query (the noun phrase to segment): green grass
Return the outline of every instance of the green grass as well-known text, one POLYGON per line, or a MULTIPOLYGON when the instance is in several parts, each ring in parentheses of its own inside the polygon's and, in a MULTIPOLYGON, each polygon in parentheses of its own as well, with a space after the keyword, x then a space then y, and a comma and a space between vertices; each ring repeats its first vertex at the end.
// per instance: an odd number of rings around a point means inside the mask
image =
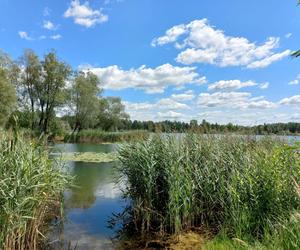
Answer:
MULTIPOLYGON (((234 137, 223 137, 190 135, 179 139, 172 136, 165 138, 157 136, 143 142, 127 144, 120 149, 120 168, 121 178, 127 182, 127 187, 124 192, 124 196, 131 199, 131 206, 127 213, 127 220, 131 222, 135 231, 143 235, 154 233, 167 234, 174 234, 196 227, 206 227, 215 235, 220 235, 223 240, 217 238, 207 245, 207 249, 223 249, 213 246, 222 244, 225 249, 261 248, 275 244, 279 246, 286 246, 293 244, 300 248, 300 240, 295 240, 300 232, 298 219, 292 219, 298 211, 300 202, 294 187, 292 176, 298 183, 300 179, 300 169, 299 146, 288 146, 281 142, 268 139, 264 139, 257 142, 248 138, 234 137)), ((282 249, 296 249, 291 247, 282 249)))
POLYGON ((60 165, 55 163, 49 159, 48 152, 44 146, 39 145, 33 141, 25 140, 21 137, 1 134, 0 143, 0 249, 38 249, 46 231, 48 222, 61 205, 62 192, 68 184, 70 179, 62 170, 60 165))

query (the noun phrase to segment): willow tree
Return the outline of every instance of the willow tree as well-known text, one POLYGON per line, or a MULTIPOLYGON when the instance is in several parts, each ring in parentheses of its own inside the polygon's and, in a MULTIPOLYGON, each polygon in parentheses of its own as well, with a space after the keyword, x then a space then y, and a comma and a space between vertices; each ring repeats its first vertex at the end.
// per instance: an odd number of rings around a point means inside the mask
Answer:
POLYGON ((26 49, 23 55, 20 60, 20 66, 23 70, 22 69, 20 80, 20 84, 19 84, 22 92, 22 96, 24 96, 25 102, 25 104, 28 100, 30 104, 30 119, 31 129, 33 130, 34 129, 35 113, 35 109, 37 106, 37 90, 39 87, 40 83, 42 80, 42 66, 40 61, 37 55, 32 50, 28 49, 26 49))
POLYGON ((102 89, 99 88, 99 82, 98 77, 94 74, 90 72, 79 72, 76 76, 74 80, 74 84, 70 90, 71 98, 71 103, 70 101, 72 111, 73 111, 75 118, 74 132, 78 130, 92 126, 96 123, 98 105, 100 96, 102 89))
POLYGON ((39 125, 41 132, 46 134, 48 131, 49 124, 55 115, 55 109, 62 105, 66 103, 66 84, 68 80, 71 73, 71 69, 69 65, 59 60, 54 52, 51 52, 46 55, 42 64, 42 80, 37 83, 36 90, 40 114, 40 118, 39 125))

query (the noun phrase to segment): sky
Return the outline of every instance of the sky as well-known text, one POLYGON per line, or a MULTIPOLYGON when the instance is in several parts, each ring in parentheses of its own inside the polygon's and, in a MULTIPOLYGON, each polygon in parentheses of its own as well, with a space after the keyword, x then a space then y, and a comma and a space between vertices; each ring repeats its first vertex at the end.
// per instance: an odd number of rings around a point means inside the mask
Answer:
POLYGON ((17 60, 26 48, 31 48, 41 57, 53 49, 57 52, 59 58, 71 64, 74 69, 91 71, 99 77, 105 96, 120 96, 132 120, 169 120, 188 121, 195 119, 200 122, 204 119, 211 122, 251 125, 278 122, 300 122, 300 59, 290 57, 291 52, 300 49, 300 8, 297 4, 297 0, 253 0, 249 1, 233 0, 222 1, 217 0, 41 0, 0 0, 0 48, 17 60))

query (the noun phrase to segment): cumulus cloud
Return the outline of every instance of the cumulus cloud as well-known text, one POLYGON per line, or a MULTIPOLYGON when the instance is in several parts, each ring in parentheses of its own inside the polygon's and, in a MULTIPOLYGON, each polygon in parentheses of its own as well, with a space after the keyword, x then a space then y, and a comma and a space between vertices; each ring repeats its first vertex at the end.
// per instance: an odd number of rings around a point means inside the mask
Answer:
POLYGON ((275 103, 265 100, 264 97, 252 97, 251 93, 245 92, 216 92, 211 94, 209 93, 201 93, 198 98, 198 105, 201 107, 218 107, 238 109, 265 109, 278 107, 275 103))
POLYGON ((284 105, 299 105, 300 103, 300 95, 294 95, 294 96, 282 99, 279 103, 279 104, 284 105))
POLYGON ((175 26, 170 29, 166 31, 166 35, 158 38, 156 38, 152 41, 151 45, 154 47, 158 45, 163 45, 168 43, 175 42, 178 38, 180 36, 186 33, 187 31, 186 26, 182 24, 180 25, 175 26))
POLYGON ((43 28, 50 30, 55 30, 59 27, 53 23, 52 22, 48 20, 44 20, 43 24, 43 28))
POLYGON ((189 109, 189 106, 187 104, 181 103, 170 98, 164 98, 162 99, 156 103, 156 106, 161 109, 175 110, 182 109, 189 109))
POLYGON ((255 61, 246 66, 248 67, 247 68, 253 69, 258 68, 264 68, 268 66, 274 62, 278 61, 290 55, 292 51, 288 50, 283 51, 283 52, 271 55, 261 60, 255 61))
POLYGON ((239 80, 223 80, 216 82, 208 86, 208 90, 213 91, 224 90, 228 91, 229 90, 235 90, 240 89, 245 87, 249 87, 258 85, 258 84, 252 81, 247 81, 243 82, 239 80))
POLYGON ((159 112, 157 113, 157 117, 158 119, 167 120, 165 119, 170 120, 175 120, 179 119, 183 117, 183 114, 178 112, 170 111, 166 112, 159 112))
POLYGON ((264 82, 266 83, 261 83, 259 86, 260 89, 267 89, 269 86, 269 82, 264 82))
POLYGON ((29 41, 34 39, 33 38, 29 36, 27 32, 25 31, 19 31, 18 33, 21 39, 24 39, 29 41))
POLYGON ((300 80, 300 74, 298 75, 297 75, 296 79, 293 80, 288 83, 290 85, 298 85, 300 80))
POLYGON ((283 58, 289 55, 291 51, 287 50, 277 53, 274 51, 279 45, 279 38, 270 37, 262 44, 258 45, 254 42, 250 42, 247 38, 230 36, 210 25, 207 19, 203 19, 199 20, 195 20, 187 24, 181 24, 173 27, 166 31, 165 35, 154 39, 151 44, 153 46, 159 46, 171 43, 175 43, 175 47, 179 49, 185 49, 179 53, 176 59, 179 62, 184 64, 205 63, 215 65, 222 67, 235 66, 244 66, 248 68, 261 68, 269 66, 270 64, 283 58))
POLYGON ((189 101, 194 99, 195 97, 195 95, 193 91, 192 90, 188 90, 188 91, 183 92, 185 93, 176 94, 172 94, 171 97, 173 99, 179 101, 189 101))
POLYGON ((79 25, 89 28, 101 23, 108 21, 108 16, 102 13, 102 10, 96 10, 92 9, 89 5, 89 2, 86 1, 85 3, 81 4, 79 0, 73 0, 70 5, 68 9, 65 11, 64 16, 66 18, 73 18, 74 22, 79 25))
POLYGON ((124 70, 116 65, 102 68, 95 68, 87 66, 81 66, 81 69, 85 71, 90 71, 97 75, 101 81, 102 84, 105 89, 119 90, 128 88, 132 88, 141 89, 148 93, 163 93, 166 88, 170 86, 181 87, 187 84, 191 83, 198 84, 202 84, 206 82, 206 78, 198 74, 195 67, 182 67, 174 66, 170 64, 166 64, 153 68, 147 68, 146 66, 142 66, 136 69, 124 70))
POLYGON ((53 35, 49 37, 53 40, 58 40, 62 38, 63 37, 59 34, 55 34, 57 35, 53 35))

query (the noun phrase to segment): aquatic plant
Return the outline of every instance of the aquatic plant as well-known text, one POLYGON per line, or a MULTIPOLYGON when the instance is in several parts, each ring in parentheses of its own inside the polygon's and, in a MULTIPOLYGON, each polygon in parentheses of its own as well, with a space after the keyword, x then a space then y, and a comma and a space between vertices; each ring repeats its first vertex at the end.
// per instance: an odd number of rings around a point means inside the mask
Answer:
POLYGON ((87 152, 75 152, 73 153, 62 153, 61 158, 65 161, 70 161, 89 162, 99 162, 97 163, 106 162, 112 162, 117 160, 117 154, 115 153, 105 153, 87 152))
POLYGON ((68 184, 70 179, 62 170, 60 163, 51 161, 48 156, 48 152, 43 145, 40 145, 34 141, 25 140, 20 136, 13 136, 5 134, 0 141, 0 249, 36 249, 40 248, 41 239, 45 238, 45 233, 47 222, 52 218, 54 211, 59 211, 61 204, 61 197, 62 192, 68 184))
POLYGON ((256 141, 250 138, 229 136, 206 136, 189 135, 178 138, 173 136, 155 136, 145 141, 123 145, 119 151, 120 169, 121 179, 128 183, 123 195, 131 200, 130 207, 127 211, 127 221, 131 222, 133 229, 141 235, 154 233, 167 234, 177 233, 196 227, 205 227, 215 234, 222 233, 230 238, 235 238, 247 242, 261 241, 268 232, 275 232, 275 226, 281 222, 289 219, 300 204, 295 190, 291 188, 293 184, 292 177, 298 182, 300 178, 300 169, 299 146, 288 146, 282 142, 266 139, 256 141))

